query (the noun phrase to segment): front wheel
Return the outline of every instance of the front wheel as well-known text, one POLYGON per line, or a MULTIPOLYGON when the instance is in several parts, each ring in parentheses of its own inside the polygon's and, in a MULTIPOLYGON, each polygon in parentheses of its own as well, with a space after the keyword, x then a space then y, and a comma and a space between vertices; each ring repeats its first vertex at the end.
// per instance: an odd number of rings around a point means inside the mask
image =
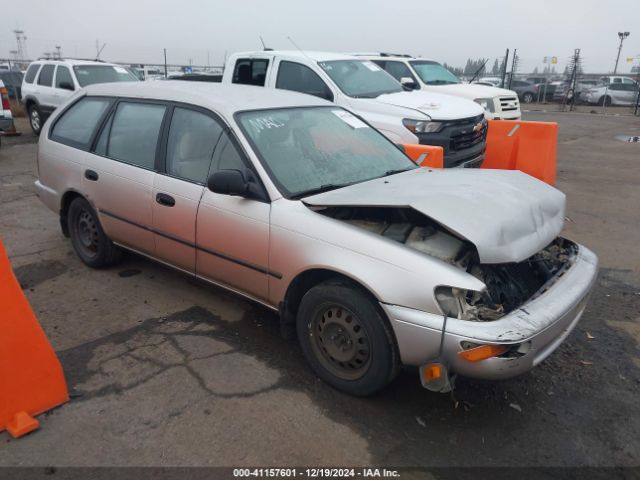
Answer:
POLYGON ((85 264, 93 268, 101 268, 106 267, 115 263, 119 260, 121 252, 120 248, 113 244, 103 231, 95 212, 87 200, 79 197, 73 200, 68 210, 68 218, 67 218, 72 245, 76 253, 85 264))
POLYGON ((612 102, 611 97, 609 96, 604 96, 599 99, 598 104, 602 106, 610 106, 612 102))
POLYGON ((400 364, 396 343, 388 322, 372 297, 358 287, 339 282, 324 282, 310 289, 302 299, 297 316, 297 332, 300 344, 306 359, 319 377, 332 386, 347 393, 358 396, 370 395, 381 389, 393 380, 398 373, 400 364))
POLYGON ((43 121, 42 120, 42 115, 40 110, 37 105, 33 104, 28 107, 29 120, 32 130, 35 135, 39 135, 41 131, 43 121))

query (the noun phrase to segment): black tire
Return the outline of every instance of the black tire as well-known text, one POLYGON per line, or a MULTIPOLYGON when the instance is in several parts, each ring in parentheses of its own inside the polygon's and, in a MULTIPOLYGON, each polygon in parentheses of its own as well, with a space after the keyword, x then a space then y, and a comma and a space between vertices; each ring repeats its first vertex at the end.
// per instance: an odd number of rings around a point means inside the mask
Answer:
POLYGON ((612 102, 611 97, 607 95, 608 96, 602 96, 598 101, 598 105, 605 106, 610 106, 612 102))
POLYGON ((374 299, 365 291, 357 286, 346 282, 328 281, 317 285, 309 290, 302 299, 297 314, 297 334, 304 356, 317 375, 324 381, 335 388, 352 395, 365 396, 373 394, 386 386, 395 378, 400 368, 398 349, 390 325, 374 299))
POLYGON ((29 122, 32 129, 35 135, 39 136, 44 122, 44 119, 41 111, 36 104, 31 104, 28 108, 29 122))
POLYGON ((94 268, 103 268, 111 265, 120 260, 122 251, 107 237, 102 228, 95 212, 87 200, 79 197, 72 201, 69 207, 67 221, 72 244, 73 248, 80 259, 88 266, 94 268))
POLYGON ((530 92, 525 92, 522 97, 522 102, 526 104, 532 103, 534 100, 534 94, 530 92))

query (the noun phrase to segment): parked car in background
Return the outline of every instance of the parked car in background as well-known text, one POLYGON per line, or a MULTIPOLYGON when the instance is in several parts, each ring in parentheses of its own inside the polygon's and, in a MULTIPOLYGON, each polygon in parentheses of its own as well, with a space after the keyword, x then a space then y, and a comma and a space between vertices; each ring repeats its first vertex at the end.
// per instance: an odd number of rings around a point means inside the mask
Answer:
POLYGON ((514 79, 511 83, 510 88, 515 91, 520 99, 523 103, 528 104, 536 101, 537 100, 539 85, 534 84, 526 81, 514 79))
POLYGON ((371 124, 396 143, 434 145, 443 147, 445 167, 478 167, 483 162, 486 144, 487 124, 483 108, 473 101, 439 93, 423 91, 406 91, 398 81, 375 63, 355 56, 324 52, 298 51, 256 51, 233 54, 227 61, 221 83, 260 86, 268 88, 291 90, 309 94, 331 101, 350 110, 371 124))
POLYGON ((501 88, 500 87, 502 83, 502 79, 499 77, 482 77, 472 83, 475 84, 486 85, 493 86, 499 88, 501 88))
POLYGON ((70 96, 74 91, 92 84, 103 83, 139 81, 137 77, 126 68, 119 65, 101 62, 71 59, 63 59, 59 60, 40 60, 30 64, 24 77, 22 87, 22 101, 28 113, 31 128, 35 134, 39 134, 42 127, 48 116, 70 96))
POLYGON ((638 83, 630 78, 624 77, 608 77, 604 80, 610 79, 611 83, 605 83, 588 90, 586 94, 586 101, 591 104, 606 105, 618 105, 622 106, 635 105, 639 89, 638 83))
MULTIPOLYGON (((576 327, 597 275, 597 257, 586 248, 559 236, 565 219, 565 196, 553 187, 519 171, 420 168, 380 132, 342 107, 319 98, 290 91, 235 85, 161 81, 88 86, 55 112, 39 140, 37 196, 56 214, 78 257, 91 268, 105 267, 116 262, 123 247, 251 299, 280 314, 283 329, 296 331, 303 354, 316 374, 333 387, 354 395, 370 395, 390 384, 403 364, 420 367, 422 385, 437 391, 450 390, 449 375, 456 374, 483 379, 504 379, 526 372, 547 358, 576 327)), ((270 73, 264 64, 256 69, 256 76, 270 73)))
POLYGON ((1 132, 5 132, 10 130, 13 126, 13 117, 11 112, 8 92, 2 80, 0 80, 0 139, 1 137, 1 132))
POLYGON ((568 82, 564 82, 563 84, 556 87, 554 93, 553 100, 557 102, 565 102, 570 103, 572 102, 581 103, 585 101, 584 96, 588 90, 595 87, 600 83, 596 80, 583 80, 576 82, 575 91, 568 82))
POLYGON ((16 100, 21 100, 22 96, 21 93, 23 78, 24 76, 21 72, 17 71, 0 70, 0 79, 3 83, 8 92, 9 98, 16 100))
POLYGON ((405 55, 380 54, 376 55, 358 55, 359 57, 368 59, 381 67, 399 81, 405 88, 447 94, 474 101, 482 106, 485 110, 485 116, 489 119, 519 120, 521 116, 519 101, 515 92, 510 90, 475 84, 464 83, 437 61, 421 58, 416 58, 405 55))

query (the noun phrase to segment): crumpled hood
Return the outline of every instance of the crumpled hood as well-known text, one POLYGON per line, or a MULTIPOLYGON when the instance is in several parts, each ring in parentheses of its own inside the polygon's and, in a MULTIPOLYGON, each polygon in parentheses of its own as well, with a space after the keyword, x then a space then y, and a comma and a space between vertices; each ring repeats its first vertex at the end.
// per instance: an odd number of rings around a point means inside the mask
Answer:
POLYGON ((547 184, 519 171, 467 169, 435 170, 420 168, 411 171, 365 182, 305 198, 304 204, 316 206, 355 206, 410 207, 424 214, 459 236, 474 244, 483 263, 520 262, 540 251, 559 235, 563 227, 565 210, 565 194, 547 184))
POLYGON ((418 91, 411 91, 380 95, 375 99, 379 102, 391 105, 407 108, 425 113, 433 120, 454 120, 472 117, 484 114, 484 110, 479 104, 467 99, 439 93, 418 91))
POLYGON ((432 86, 431 88, 438 89, 438 92, 445 94, 461 96, 473 100, 483 98, 493 98, 503 96, 510 96, 517 97, 517 93, 511 90, 506 89, 475 84, 454 84, 450 85, 442 85, 432 86))

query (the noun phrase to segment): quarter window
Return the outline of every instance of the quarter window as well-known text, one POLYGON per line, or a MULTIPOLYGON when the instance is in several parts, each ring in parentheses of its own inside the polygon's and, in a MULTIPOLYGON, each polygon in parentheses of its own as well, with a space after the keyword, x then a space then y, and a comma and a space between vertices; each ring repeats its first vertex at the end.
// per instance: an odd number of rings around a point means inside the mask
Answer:
POLYGON ((31 64, 28 68, 25 77, 25 82, 31 84, 34 80, 38 70, 40 68, 40 64, 31 64))
POLYGON ((269 59, 239 59, 236 63, 234 72, 233 74, 232 83, 259 86, 264 86, 266 77, 267 67, 268 69, 269 59))
POLYGON ((199 183, 205 183, 207 178, 214 150, 222 132, 222 128, 219 123, 209 116, 195 111, 182 108, 175 108, 173 114, 170 127, 167 147, 166 168, 167 174, 199 183))
POLYGON ((158 138, 166 108, 162 105, 141 103, 124 103, 119 104, 113 119, 107 143, 106 156, 149 169, 154 169, 158 138))
POLYGON ((67 67, 63 66, 58 66, 56 74, 56 88, 74 89, 74 84, 71 75, 70 71, 67 67))
POLYGON ((276 82, 276 88, 295 91, 312 95, 332 101, 333 101, 333 95, 329 88, 325 83, 313 70, 306 66, 293 62, 281 61, 279 65, 278 74, 276 82))
POLYGON ((95 129, 110 103, 108 99, 86 97, 76 103, 64 113, 54 126, 51 135, 52 140, 72 146, 84 149, 88 147, 95 129))
POLYGON ((55 67, 54 65, 47 64, 42 67, 40 74, 38 78, 38 85, 47 86, 52 87, 53 75, 55 67))
POLYGON ((233 169, 244 171, 246 167, 241 154, 233 142, 228 134, 224 132, 216 149, 214 161, 214 168, 212 172, 220 170, 233 169))

